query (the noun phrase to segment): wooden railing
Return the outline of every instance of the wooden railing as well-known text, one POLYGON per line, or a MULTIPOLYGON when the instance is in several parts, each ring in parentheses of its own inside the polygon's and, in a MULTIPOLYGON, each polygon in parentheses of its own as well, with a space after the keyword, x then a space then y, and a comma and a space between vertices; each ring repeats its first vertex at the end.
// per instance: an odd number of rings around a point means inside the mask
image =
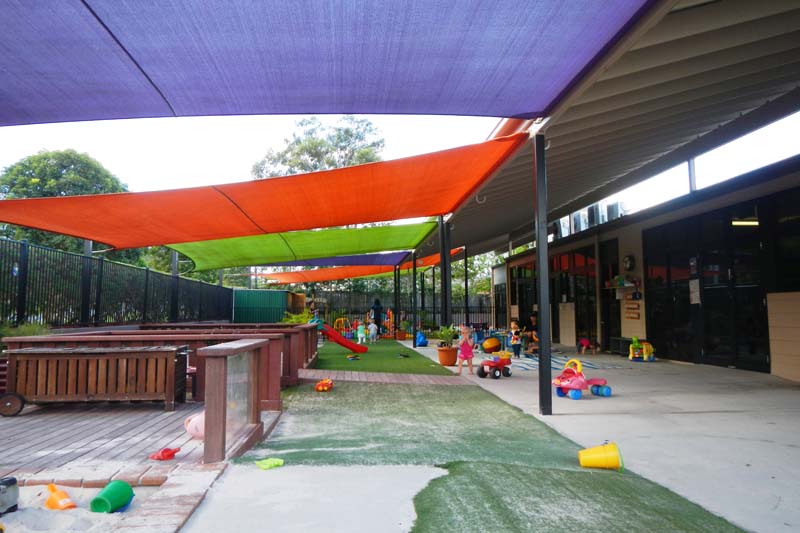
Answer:
POLYGON ((213 463, 239 455, 251 447, 263 435, 263 424, 260 417, 259 394, 267 388, 261 382, 268 372, 260 371, 258 367, 269 366, 269 340, 248 339, 234 341, 200 349, 197 354, 205 360, 207 382, 206 384, 205 413, 204 463, 213 463))

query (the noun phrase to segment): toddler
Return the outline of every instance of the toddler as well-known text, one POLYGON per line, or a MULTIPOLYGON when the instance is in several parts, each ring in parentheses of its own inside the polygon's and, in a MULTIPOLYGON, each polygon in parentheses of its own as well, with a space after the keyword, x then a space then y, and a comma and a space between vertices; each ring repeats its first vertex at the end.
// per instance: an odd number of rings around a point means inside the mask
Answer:
POLYGON ((368 327, 370 344, 377 342, 378 336, 378 327, 376 324, 374 319, 370 319, 368 327))
POLYGON ((357 343, 360 344, 366 344, 366 328, 363 323, 359 323, 357 327, 357 343))
POLYGON ((522 333, 519 329, 518 321, 511 321, 510 326, 510 330, 509 334, 510 338, 510 345, 513 351, 514 357, 519 358, 521 350, 522 344, 522 333))
POLYGON ((458 362, 457 375, 461 375, 462 367, 464 361, 467 361, 468 365, 469 374, 473 374, 472 360, 474 356, 473 351, 474 342, 472 336, 471 328, 467 326, 461 326, 460 331, 458 362))

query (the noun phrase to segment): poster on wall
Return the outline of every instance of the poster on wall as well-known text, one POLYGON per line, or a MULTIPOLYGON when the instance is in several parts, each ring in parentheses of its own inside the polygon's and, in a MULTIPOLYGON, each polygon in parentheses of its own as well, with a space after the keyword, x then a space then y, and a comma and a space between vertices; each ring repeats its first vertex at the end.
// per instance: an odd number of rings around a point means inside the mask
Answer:
POLYGON ((700 287, 700 279, 693 279, 689 281, 689 286, 690 304, 701 304, 700 287))
POLYGON ((511 305, 510 308, 511 314, 511 318, 514 319, 519 319, 519 306, 517 305, 511 305))

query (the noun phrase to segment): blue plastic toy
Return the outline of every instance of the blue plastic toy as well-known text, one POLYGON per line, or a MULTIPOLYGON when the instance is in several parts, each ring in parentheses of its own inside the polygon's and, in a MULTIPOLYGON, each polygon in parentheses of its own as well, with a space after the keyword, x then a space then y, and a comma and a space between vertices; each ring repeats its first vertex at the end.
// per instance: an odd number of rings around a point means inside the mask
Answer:
POLYGON ((428 341, 423 332, 422 331, 418 331, 416 337, 416 346, 419 347, 424 347, 428 346, 428 341))

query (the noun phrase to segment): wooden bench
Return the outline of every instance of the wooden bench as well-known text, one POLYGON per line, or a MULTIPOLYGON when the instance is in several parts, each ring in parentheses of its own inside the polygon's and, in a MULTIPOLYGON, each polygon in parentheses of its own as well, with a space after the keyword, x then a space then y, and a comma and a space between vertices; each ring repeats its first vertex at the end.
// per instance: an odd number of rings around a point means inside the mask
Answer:
MULTIPOLYGON (((8 358, 8 392, 22 397, 23 402, 33 403, 150 400, 161 400, 165 402, 165 410, 174 411, 176 401, 185 401, 185 381, 187 350, 185 346, 145 346, 141 347, 69 348, 45 347, 14 349, 3 352, 8 358)), ((12 411, 18 407, 12 403, 0 405, 1 414, 16 414, 1 411, 5 408, 12 411)))

